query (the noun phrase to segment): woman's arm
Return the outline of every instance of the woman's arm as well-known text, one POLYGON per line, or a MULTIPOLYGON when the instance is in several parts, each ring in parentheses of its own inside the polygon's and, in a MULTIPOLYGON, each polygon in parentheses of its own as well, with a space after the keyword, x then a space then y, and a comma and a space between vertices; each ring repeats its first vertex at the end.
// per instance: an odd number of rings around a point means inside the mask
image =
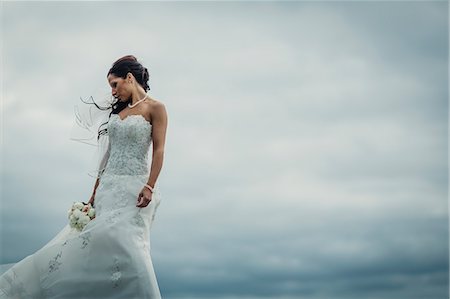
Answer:
POLYGON ((158 177, 162 168, 164 156, 164 151, 166 136, 167 126, 168 122, 167 117, 167 113, 164 104, 157 102, 152 110, 152 132, 153 148, 151 168, 149 178, 147 184, 154 188, 158 177))
POLYGON ((94 203, 96 190, 99 184, 100 180, 100 178, 97 178, 95 184, 93 192, 90 199, 88 203, 91 203, 92 206, 94 203))

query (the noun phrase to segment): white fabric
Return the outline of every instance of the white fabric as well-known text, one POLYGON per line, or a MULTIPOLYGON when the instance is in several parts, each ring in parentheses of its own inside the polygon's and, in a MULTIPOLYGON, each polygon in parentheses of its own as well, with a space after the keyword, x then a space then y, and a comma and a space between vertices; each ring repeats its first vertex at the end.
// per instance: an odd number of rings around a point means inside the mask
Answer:
POLYGON ((113 114, 108 124, 108 129, 110 136, 110 153, 105 170, 101 176, 95 199, 96 218, 90 221, 80 233, 67 225, 50 241, 39 250, 20 261, 0 276, 0 298, 28 299, 33 298, 63 299, 75 298, 79 299, 100 298, 120 299, 127 298, 152 299, 161 298, 150 254, 150 230, 162 196, 157 185, 151 203, 145 208, 136 207, 138 194, 148 180, 149 170, 148 152, 150 148, 152 126, 142 115, 132 115, 121 120, 117 114, 113 114))

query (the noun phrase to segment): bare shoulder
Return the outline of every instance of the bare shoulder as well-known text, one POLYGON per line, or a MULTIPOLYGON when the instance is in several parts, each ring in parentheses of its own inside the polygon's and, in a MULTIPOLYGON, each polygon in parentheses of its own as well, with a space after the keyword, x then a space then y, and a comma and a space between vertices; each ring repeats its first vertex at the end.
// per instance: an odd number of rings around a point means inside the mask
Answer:
POLYGON ((154 109, 164 109, 165 107, 164 103, 163 103, 160 101, 155 99, 151 99, 149 102, 150 107, 154 109))
POLYGON ((148 106, 147 104, 148 109, 147 112, 152 120, 156 119, 165 118, 167 117, 167 114, 165 105, 161 101, 151 98, 148 102, 147 100, 148 106))

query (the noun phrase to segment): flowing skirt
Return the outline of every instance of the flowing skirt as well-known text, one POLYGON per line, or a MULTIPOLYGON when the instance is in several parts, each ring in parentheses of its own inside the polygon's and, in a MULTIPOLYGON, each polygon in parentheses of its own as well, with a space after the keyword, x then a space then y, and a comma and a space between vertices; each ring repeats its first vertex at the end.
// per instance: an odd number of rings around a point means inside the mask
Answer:
POLYGON ((94 205, 97 216, 87 224, 81 232, 71 228, 68 224, 50 241, 39 250, 15 264, 0 276, 0 298, 28 299, 33 298, 78 298, 121 298, 157 299, 161 297, 150 254, 150 231, 156 212, 161 200, 161 195, 158 187, 156 187, 149 205, 143 208, 136 207, 138 194, 148 179, 148 175, 124 175, 104 174, 97 189, 94 205))

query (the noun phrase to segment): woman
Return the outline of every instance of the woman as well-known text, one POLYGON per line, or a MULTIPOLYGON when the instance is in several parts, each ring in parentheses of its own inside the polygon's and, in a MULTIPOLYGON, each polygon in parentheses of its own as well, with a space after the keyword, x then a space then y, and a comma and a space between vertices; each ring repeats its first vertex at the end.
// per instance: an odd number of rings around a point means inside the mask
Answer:
POLYGON ((108 146, 98 170, 98 175, 89 204, 95 206, 96 216, 80 232, 68 225, 41 249, 17 263, 0 277, 0 298, 161 298, 151 259, 149 233, 160 199, 159 189, 156 184, 162 166, 167 125, 167 115, 164 104, 151 98, 147 95, 149 75, 147 69, 140 64, 134 56, 128 55, 117 60, 107 74, 107 80, 112 89, 112 95, 117 100, 111 109, 105 130, 99 131, 99 136, 108 134, 108 146), (149 172, 148 154, 152 142, 153 146, 151 166, 149 172))

